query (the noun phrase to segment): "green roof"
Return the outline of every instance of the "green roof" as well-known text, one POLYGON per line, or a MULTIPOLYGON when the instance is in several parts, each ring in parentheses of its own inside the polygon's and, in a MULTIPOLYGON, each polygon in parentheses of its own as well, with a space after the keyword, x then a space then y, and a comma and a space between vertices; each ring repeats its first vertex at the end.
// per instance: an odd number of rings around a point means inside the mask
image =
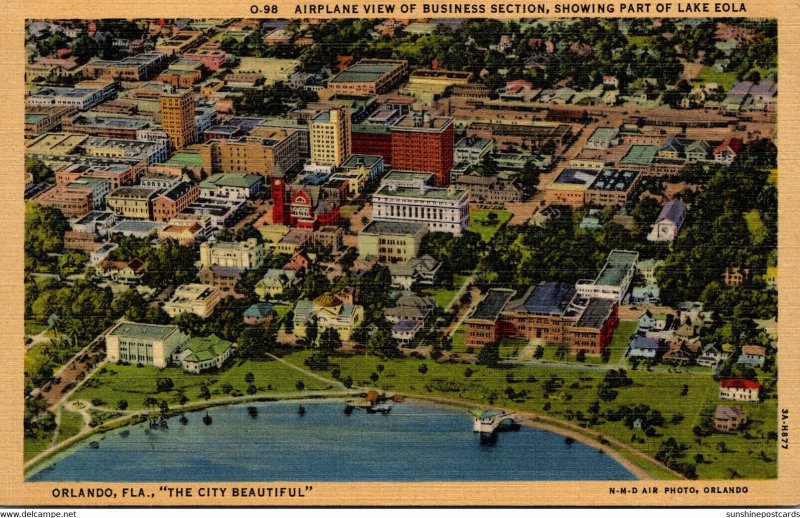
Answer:
POLYGON ((192 167, 202 167, 202 157, 197 153, 177 152, 164 164, 169 166, 192 167))
POLYGON ((188 341, 184 351, 190 350, 192 352, 182 360, 184 361, 196 362, 212 360, 223 354, 232 347, 232 343, 222 339, 213 334, 207 337, 193 337, 188 341))
POLYGON ((640 145, 633 145, 625 156, 620 162, 624 164, 629 164, 648 165, 653 161, 658 151, 658 146, 640 145))
POLYGON ((251 188, 258 183, 263 180, 262 176, 254 174, 245 174, 220 173, 212 175, 200 183, 200 187, 212 189, 219 186, 247 188, 251 188))
POLYGON ((411 198, 428 199, 459 200, 467 192, 463 189, 437 188, 429 187, 422 189, 414 187, 395 187, 391 185, 385 185, 376 192, 374 196, 404 197, 411 198))

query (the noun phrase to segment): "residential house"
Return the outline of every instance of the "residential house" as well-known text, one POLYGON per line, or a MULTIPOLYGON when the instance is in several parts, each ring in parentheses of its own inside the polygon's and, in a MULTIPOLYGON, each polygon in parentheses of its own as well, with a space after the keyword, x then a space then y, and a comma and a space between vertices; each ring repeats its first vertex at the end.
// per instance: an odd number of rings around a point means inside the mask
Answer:
POLYGON ((255 303, 247 308, 247 309, 243 314, 243 321, 245 325, 252 326, 263 325, 268 324, 273 320, 274 310, 272 305, 264 303, 255 303))
POLYGON ((743 425, 747 422, 747 418, 746 414, 742 408, 737 406, 718 405, 715 410, 714 417, 714 428, 719 431, 725 432, 738 430, 743 425))
POLYGON ((696 359, 696 363, 701 366, 709 367, 713 367, 725 361, 730 355, 724 352, 723 352, 713 344, 709 344, 702 348, 700 356, 696 359))
POLYGON ((409 289, 415 284, 431 285, 435 282, 441 263, 428 254, 418 258, 413 258, 407 261, 388 265, 392 280, 392 286, 409 289))
POLYGON ((402 319, 393 325, 392 330, 392 338, 400 345, 408 345, 416 336, 423 327, 423 322, 419 320, 409 319, 402 319))
POLYGON ((720 399, 747 401, 759 401, 759 396, 761 385, 758 381, 739 378, 725 379, 720 381, 720 390, 719 395, 720 399))
POLYGON ((732 163, 737 154, 741 151, 743 144, 742 140, 738 138, 729 138, 715 148, 712 153, 714 160, 718 163, 726 164, 728 165, 732 163))
POLYGON ((288 269, 269 269, 262 279, 258 281, 255 287, 255 293, 262 299, 273 298, 281 296, 287 288, 293 285, 297 282, 297 274, 294 270, 288 269))
POLYGON ((739 266, 731 266, 727 267, 723 275, 723 281, 726 286, 733 287, 739 287, 746 283, 750 275, 750 269, 739 266))
POLYGON ((631 341, 628 346, 627 355, 629 358, 644 359, 655 359, 664 349, 662 342, 656 338, 650 338, 640 335, 636 335, 631 341))
POLYGON ((763 368, 765 360, 766 348, 762 346, 752 345, 746 345, 742 347, 742 352, 737 361, 737 363, 745 366, 763 368))

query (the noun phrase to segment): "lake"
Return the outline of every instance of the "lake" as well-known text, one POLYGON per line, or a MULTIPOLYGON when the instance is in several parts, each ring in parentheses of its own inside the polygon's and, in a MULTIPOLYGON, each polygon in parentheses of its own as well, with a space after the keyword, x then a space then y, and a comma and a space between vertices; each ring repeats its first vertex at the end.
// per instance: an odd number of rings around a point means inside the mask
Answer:
POLYGON ((300 416, 298 402, 265 402, 213 408, 208 411, 213 420, 209 426, 202 423, 206 410, 185 414, 189 422, 184 426, 176 416, 168 420, 169 429, 150 429, 147 422, 120 428, 91 438, 58 455, 29 477, 28 481, 96 481, 100 482, 213 481, 476 481, 525 480, 634 480, 635 476, 613 458, 579 442, 568 445, 560 435, 527 427, 499 434, 493 445, 481 445, 478 434, 472 433, 472 417, 466 410, 434 404, 415 402, 398 403, 388 415, 371 414, 358 410, 345 416, 342 401, 303 402, 306 413, 300 416), (89 441, 99 441, 99 448, 93 450, 89 441))

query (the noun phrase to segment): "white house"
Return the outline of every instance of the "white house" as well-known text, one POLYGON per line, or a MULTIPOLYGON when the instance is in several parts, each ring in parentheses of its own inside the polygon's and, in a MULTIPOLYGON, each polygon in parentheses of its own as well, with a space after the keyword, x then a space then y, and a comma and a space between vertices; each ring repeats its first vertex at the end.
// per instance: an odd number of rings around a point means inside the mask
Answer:
POLYGON ((681 200, 676 198, 667 203, 662 209, 651 231, 647 237, 648 241, 655 242, 671 242, 675 240, 685 220, 687 211, 686 206, 681 200))

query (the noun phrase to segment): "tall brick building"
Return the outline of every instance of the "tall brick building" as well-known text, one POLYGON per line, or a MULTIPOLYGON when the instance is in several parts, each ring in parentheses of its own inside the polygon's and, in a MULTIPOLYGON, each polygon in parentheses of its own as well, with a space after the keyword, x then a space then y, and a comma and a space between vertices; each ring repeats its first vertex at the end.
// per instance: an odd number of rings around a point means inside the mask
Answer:
POLYGON ((414 112, 408 115, 398 121, 391 129, 392 166, 396 169, 434 173, 436 186, 444 186, 450 184, 450 172, 454 163, 454 123, 452 118, 446 117, 432 117, 427 113, 414 112))
POLYGON ((160 107, 162 118, 162 126, 169 138, 172 149, 179 150, 194 142, 195 130, 195 101, 191 90, 173 92, 160 95, 160 107))

